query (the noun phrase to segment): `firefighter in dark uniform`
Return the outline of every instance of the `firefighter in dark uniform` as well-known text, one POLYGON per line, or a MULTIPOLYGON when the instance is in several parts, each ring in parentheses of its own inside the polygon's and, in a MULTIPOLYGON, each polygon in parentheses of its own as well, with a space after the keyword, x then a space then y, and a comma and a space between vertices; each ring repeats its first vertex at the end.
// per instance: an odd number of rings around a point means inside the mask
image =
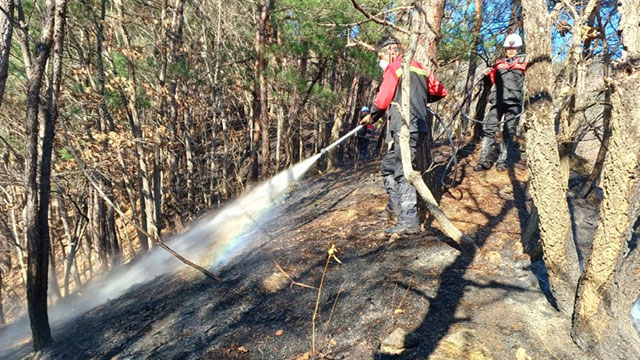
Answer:
MULTIPOLYGON (((356 145, 358 158, 361 161, 366 161, 369 156, 368 148, 370 144, 370 141, 368 136, 372 131, 372 124, 366 124, 356 133, 357 147, 356 145)), ((370 114, 370 109, 365 106, 360 109, 360 120, 370 114)))
POLYGON ((485 73, 494 85, 491 96, 492 100, 489 114, 483 125, 483 132, 482 147, 480 157, 474 170, 481 171, 490 169, 492 165, 493 148, 495 143, 495 135, 500 129, 500 125, 503 124, 502 131, 503 141, 500 145, 500 152, 496 167, 497 171, 505 171, 507 167, 507 159, 509 151, 513 148, 514 140, 517 128, 518 120, 522 112, 522 106, 524 78, 527 64, 524 56, 518 54, 522 44, 522 38, 516 34, 510 34, 505 39, 504 45, 505 51, 505 58, 498 61, 490 71, 485 73))
MULTIPOLYGON (((378 53, 379 63, 384 72, 382 82, 371 109, 371 114, 363 119, 360 123, 369 123, 378 121, 388 111, 388 129, 386 142, 389 150, 382 161, 381 172, 385 188, 389 195, 387 210, 397 217, 396 225, 390 229, 386 230, 386 233, 410 234, 420 232, 420 228, 417 212, 417 194, 415 188, 406 180, 404 176, 399 143, 399 133, 402 123, 401 109, 391 104, 396 103, 402 106, 402 47, 399 41, 393 36, 386 36, 378 42, 376 49, 378 53)), ((416 61, 412 61, 410 65, 410 89, 411 115, 409 121, 411 157, 414 162, 416 153, 419 144, 425 140, 431 130, 432 120, 431 115, 427 109, 427 104, 441 99, 446 96, 447 92, 428 69, 416 61)))

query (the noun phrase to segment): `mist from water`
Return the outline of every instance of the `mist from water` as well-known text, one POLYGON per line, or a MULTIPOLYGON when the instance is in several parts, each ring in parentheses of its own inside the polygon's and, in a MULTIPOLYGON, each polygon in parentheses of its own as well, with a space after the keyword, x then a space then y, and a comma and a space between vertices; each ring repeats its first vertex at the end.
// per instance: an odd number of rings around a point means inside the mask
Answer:
MULTIPOLYGON (((301 178, 322 155, 320 153, 301 162, 269 179, 229 205, 211 215, 206 216, 193 224, 188 231, 167 241, 167 245, 180 254, 191 261, 214 272, 238 256, 255 238, 256 231, 269 219, 269 214, 277 200, 291 185, 301 178)), ((184 264, 162 249, 156 247, 148 254, 144 256, 131 265, 115 268, 103 279, 97 279, 85 285, 73 299, 59 302, 49 308, 49 320, 52 328, 59 326, 112 299, 118 298, 134 285, 147 282, 161 275, 185 269, 184 264)), ((5 328, 0 335, 0 353, 19 342, 27 340, 31 335, 27 315, 5 328)))

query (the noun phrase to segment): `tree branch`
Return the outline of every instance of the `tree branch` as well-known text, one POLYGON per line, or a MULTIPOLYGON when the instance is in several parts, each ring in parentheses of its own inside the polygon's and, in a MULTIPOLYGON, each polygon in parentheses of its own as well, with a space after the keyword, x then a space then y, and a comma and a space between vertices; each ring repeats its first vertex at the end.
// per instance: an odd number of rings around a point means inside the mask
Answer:
POLYGON ((382 20, 370 14, 365 10, 358 4, 357 4, 355 0, 351 0, 352 3, 355 9, 359 11, 366 17, 370 20, 376 22, 376 23, 389 26, 398 31, 404 34, 410 35, 409 31, 394 24, 388 21, 384 20, 382 20))

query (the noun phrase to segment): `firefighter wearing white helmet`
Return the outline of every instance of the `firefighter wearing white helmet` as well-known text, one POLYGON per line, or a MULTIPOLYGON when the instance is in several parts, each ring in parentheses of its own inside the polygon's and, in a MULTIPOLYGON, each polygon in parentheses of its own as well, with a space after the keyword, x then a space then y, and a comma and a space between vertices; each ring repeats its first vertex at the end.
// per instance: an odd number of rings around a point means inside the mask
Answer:
POLYGON ((479 160, 474 168, 475 171, 487 170, 491 168, 496 133, 502 129, 503 140, 500 144, 500 153, 498 157, 496 167, 499 172, 507 169, 508 154, 513 146, 518 120, 522 112, 523 89, 525 72, 527 65, 524 55, 519 55, 519 51, 522 46, 522 38, 517 34, 509 34, 504 40, 505 57, 497 61, 491 70, 484 72, 494 86, 491 95, 491 107, 488 115, 483 124, 483 131, 482 148, 479 160))
POLYGON ((505 48, 521 48, 522 46, 522 38, 517 34, 509 34, 505 39, 503 46, 505 48))

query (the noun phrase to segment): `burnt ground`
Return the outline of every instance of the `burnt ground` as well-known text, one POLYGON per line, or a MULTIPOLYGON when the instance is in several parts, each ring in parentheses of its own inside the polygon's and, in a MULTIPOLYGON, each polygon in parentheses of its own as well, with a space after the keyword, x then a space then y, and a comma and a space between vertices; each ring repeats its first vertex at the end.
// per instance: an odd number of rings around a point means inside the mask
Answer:
MULTIPOLYGON (((189 268, 135 287, 125 295, 96 308, 65 325, 52 329, 56 343, 44 356, 53 359, 307 359, 316 357, 331 359, 589 359, 574 346, 569 335, 569 320, 558 313, 545 296, 544 265, 538 262, 532 265, 522 251, 520 235, 526 223, 530 203, 526 189, 527 172, 522 160, 509 172, 471 172, 476 159, 468 152, 463 154, 459 183, 440 200, 444 211, 462 231, 475 237, 479 250, 462 252, 451 246, 435 224, 419 235, 390 240, 382 233, 390 224, 376 216, 385 207, 386 197, 374 162, 328 174, 312 174, 283 199, 273 222, 263 226, 257 234, 256 244, 242 257, 221 269, 222 282, 216 283, 189 268), (333 260, 329 263, 320 298, 315 340, 316 355, 311 356, 312 320, 318 290, 294 285, 276 269, 274 260, 297 282, 316 287, 320 284, 330 242, 336 243, 340 264, 333 260), (400 355, 391 355, 380 349, 384 339, 398 328, 407 333, 394 348, 405 348, 400 355)), ((30 344, 22 344, 6 354, 8 358, 21 358, 30 352, 30 344)), ((579 218, 573 230, 584 226, 579 218)))

